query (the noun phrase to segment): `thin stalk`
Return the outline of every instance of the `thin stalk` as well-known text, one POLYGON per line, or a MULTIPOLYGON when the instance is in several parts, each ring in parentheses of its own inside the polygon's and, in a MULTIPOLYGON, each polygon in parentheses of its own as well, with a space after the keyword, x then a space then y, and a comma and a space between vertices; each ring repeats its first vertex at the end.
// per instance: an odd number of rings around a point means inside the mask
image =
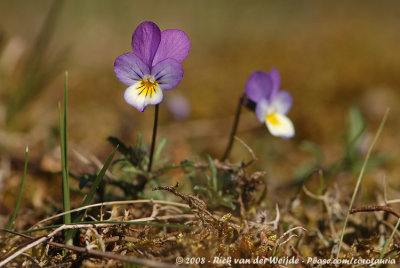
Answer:
POLYGON ((359 189, 360 186, 363 178, 368 161, 372 152, 372 150, 376 143, 381 133, 386 121, 389 111, 389 109, 387 109, 381 122, 372 142, 368 150, 367 154, 365 158, 358 178, 353 194, 350 204, 349 208, 347 212, 339 243, 337 254, 337 258, 339 258, 339 256, 343 240, 346 227, 348 222, 349 216, 359 189))
POLYGON ((396 224, 396 226, 395 226, 389 239, 386 241, 384 246, 379 257, 379 259, 382 259, 384 256, 396 232, 399 227, 400 223, 400 218, 399 218, 396 224))
POLYGON ((151 172, 153 157, 156 140, 157 131, 158 119, 159 104, 158 103, 155 107, 155 111, 154 124, 153 129, 152 140, 150 152, 149 159, 148 172, 151 172))
POLYGON ((22 197, 23 190, 26 178, 27 173, 28 159, 28 155, 29 151, 28 146, 26 146, 25 159, 23 175, 20 188, 15 208, 12 216, 9 223, 8 229, 12 229, 18 212, 22 197))
MULTIPOLYGON (((67 97, 68 89, 68 72, 65 72, 64 102, 63 115, 61 111, 61 104, 59 103, 60 140, 61 151, 62 173, 62 184, 63 206, 63 211, 70 211, 70 192, 69 183, 68 160, 68 146, 67 139, 68 141, 67 128, 67 107, 68 101, 67 97)), ((73 240, 67 231, 65 234, 65 240, 68 245, 72 245, 73 240)), ((67 213, 64 217, 64 224, 71 224, 71 215, 67 213)))
MULTIPOLYGON (((142 219, 138 219, 135 221, 84 221, 72 223, 65 225, 65 230, 75 230, 86 227, 89 228, 106 227, 106 226, 123 224, 132 225, 145 225, 159 227, 165 227, 190 230, 194 228, 188 225, 178 224, 173 224, 157 222, 150 221, 154 219, 147 218, 142 219)), ((37 228, 23 231, 22 234, 37 232, 46 230, 53 229, 63 226, 65 224, 54 224, 56 225, 51 225, 37 228)), ((9 230, 4 230, 0 228, 0 229, 6 232, 9 230)))
POLYGON ((241 110, 242 105, 244 101, 245 95, 245 93, 243 93, 240 98, 236 112, 235 119, 232 130, 230 136, 229 142, 224 154, 222 158, 221 159, 222 162, 226 160, 226 159, 229 155, 232 147, 234 138, 237 131, 241 110))

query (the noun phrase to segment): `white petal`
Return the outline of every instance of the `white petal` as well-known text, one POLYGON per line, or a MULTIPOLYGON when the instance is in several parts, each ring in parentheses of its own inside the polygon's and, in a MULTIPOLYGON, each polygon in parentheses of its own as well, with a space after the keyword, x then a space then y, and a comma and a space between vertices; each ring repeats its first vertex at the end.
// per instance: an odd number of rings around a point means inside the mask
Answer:
POLYGON ((289 118, 282 114, 278 113, 272 113, 265 116, 265 122, 268 129, 272 135, 288 139, 294 136, 295 132, 293 124, 289 118))
POLYGON ((124 97, 127 103, 135 107, 140 111, 143 112, 148 105, 153 105, 157 104, 161 102, 163 98, 163 94, 162 90, 157 83, 154 88, 143 87, 143 81, 139 81, 131 86, 127 88, 124 94, 124 97))

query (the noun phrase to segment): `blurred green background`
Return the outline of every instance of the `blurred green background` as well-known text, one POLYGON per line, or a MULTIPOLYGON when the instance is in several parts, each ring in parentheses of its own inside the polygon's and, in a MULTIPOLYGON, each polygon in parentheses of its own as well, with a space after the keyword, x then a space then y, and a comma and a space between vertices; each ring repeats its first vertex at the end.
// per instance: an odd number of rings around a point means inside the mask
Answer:
MULTIPOLYGON (((238 99, 250 74, 255 70, 266 70, 275 67, 281 72, 282 88, 292 92, 294 103, 289 115, 296 127, 296 137, 288 141, 271 136, 265 127, 259 123, 252 112, 244 110, 237 135, 253 149, 258 159, 252 168, 267 170, 272 182, 289 179, 295 166, 311 156, 299 146, 303 141, 308 140, 321 145, 326 163, 337 161, 342 149, 341 144, 345 130, 348 111, 352 105, 358 105, 366 117, 368 130, 373 134, 387 107, 391 108, 390 116, 379 144, 379 150, 392 152, 394 156, 384 169, 389 175, 398 169, 399 160, 398 137, 399 133, 400 97, 400 1, 236 1, 232 0, 172 1, 135 1, 75 0, 54 2, 45 0, 29 1, 0 1, 0 105, 1 147, 3 154, 22 159, 26 142, 30 144, 32 157, 39 162, 57 146, 58 111, 57 104, 62 99, 64 70, 69 71, 70 97, 69 116, 70 146, 80 151, 86 151, 103 159, 112 148, 105 139, 109 136, 117 136, 127 143, 134 143, 139 132, 144 132, 146 142, 150 141, 153 122, 153 106, 141 113, 123 101, 125 86, 114 76, 113 65, 116 57, 131 50, 130 44, 133 31, 142 21, 149 20, 156 22, 163 29, 177 28, 185 31, 191 39, 191 50, 183 65, 185 72, 184 78, 177 88, 165 94, 166 101, 178 94, 187 98, 191 107, 190 116, 184 120, 176 120, 164 104, 160 108, 159 137, 166 136, 169 142, 167 149, 175 163, 187 157, 196 158, 207 153, 220 158, 227 143, 238 99), (14 117, 7 122, 7 113, 22 89, 36 90, 27 97, 14 117), (53 5, 53 9, 46 27, 46 20, 53 5), (23 85, 24 79, 35 82, 23 85)), ((230 159, 235 162, 250 158, 248 151, 236 141, 230 159)), ((365 146, 368 146, 371 137, 367 136, 365 146)))

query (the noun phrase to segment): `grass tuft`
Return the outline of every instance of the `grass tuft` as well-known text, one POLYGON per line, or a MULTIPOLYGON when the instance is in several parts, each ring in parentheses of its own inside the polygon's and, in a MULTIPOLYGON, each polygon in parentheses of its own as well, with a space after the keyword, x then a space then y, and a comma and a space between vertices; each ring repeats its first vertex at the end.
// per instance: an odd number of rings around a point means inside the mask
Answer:
POLYGON ((337 258, 339 258, 339 256, 344 236, 350 213, 350 211, 353 207, 354 202, 356 197, 364 175, 367 165, 369 159, 371 155, 373 149, 381 133, 387 119, 389 113, 389 109, 387 109, 385 113, 377 131, 371 144, 369 148, 361 169, 355 188, 352 197, 349 207, 347 211, 346 216, 341 235, 337 252, 337 258))
POLYGON ((8 229, 10 230, 13 228, 14 222, 16 218, 18 212, 22 197, 23 191, 27 173, 29 149, 27 144, 26 149, 25 155, 24 168, 23 175, 19 192, 17 199, 15 208, 12 216, 9 223, 8 229))

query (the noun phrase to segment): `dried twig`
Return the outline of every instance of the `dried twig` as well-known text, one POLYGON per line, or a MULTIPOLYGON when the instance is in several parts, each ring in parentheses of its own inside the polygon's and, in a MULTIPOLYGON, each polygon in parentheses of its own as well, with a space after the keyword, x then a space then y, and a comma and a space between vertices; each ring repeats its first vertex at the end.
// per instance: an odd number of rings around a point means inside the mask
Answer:
POLYGON ((308 190, 304 184, 303 186, 303 190, 305 193, 307 195, 312 198, 323 202, 326 209, 327 214, 328 218, 329 227, 334 238, 338 238, 336 230, 333 219, 333 210, 332 203, 330 200, 328 191, 323 195, 317 195, 308 190))
MULTIPOLYGON (((241 227, 228 221, 223 220, 223 218, 218 218, 207 210, 206 203, 197 197, 192 195, 184 194, 177 191, 179 185, 178 183, 174 186, 160 186, 152 189, 153 191, 158 190, 165 190, 170 192, 184 200, 195 214, 201 221, 213 224, 217 224, 221 226, 228 226, 232 227, 238 231, 241 227)), ((231 214, 230 216, 229 218, 231 218, 231 214)))
POLYGON ((298 227, 294 227, 288 230, 279 237, 276 241, 275 245, 273 249, 273 255, 274 255, 276 251, 279 246, 284 244, 288 242, 294 237, 298 237, 298 236, 294 234, 289 236, 289 237, 282 242, 280 241, 284 238, 289 234, 294 231, 300 229, 304 231, 308 231, 304 228, 299 226, 298 227))
POLYGON ((160 190, 165 190, 170 192, 179 197, 187 203, 191 209, 198 213, 205 214, 210 218, 214 220, 214 221, 218 221, 218 219, 207 210, 205 202, 195 196, 191 195, 183 194, 177 191, 179 185, 178 183, 174 186, 160 186, 152 189, 153 191, 160 190))
POLYGON ((384 198, 385 204, 389 204, 400 203, 400 199, 396 199, 388 200, 387 197, 387 189, 386 180, 386 176, 384 176, 383 191, 384 198))
POLYGON ((29 244, 23 247, 12 254, 0 262, 0 267, 4 266, 6 264, 15 258, 19 256, 27 251, 32 248, 42 243, 64 229, 65 225, 62 225, 49 234, 38 238, 34 240, 29 244))
POLYGON ((272 224, 273 226, 273 230, 277 230, 279 221, 280 219, 280 213, 278 203, 276 203, 276 216, 274 220, 267 223, 268 224, 272 224))
POLYGON ((400 218, 400 213, 399 213, 392 208, 388 206, 382 206, 372 205, 370 206, 366 206, 353 209, 352 209, 349 211, 351 215, 352 214, 362 212, 368 212, 383 211, 387 212, 397 217, 398 218, 400 218))
MULTIPOLYGON (((391 223, 387 221, 383 220, 381 222, 389 228, 393 230, 394 230, 395 226, 391 223)), ((396 233, 399 238, 400 236, 400 231, 398 230, 396 230, 396 233)))
MULTIPOLYGON (((173 268, 177 266, 157 261, 151 260, 142 259, 124 255, 116 254, 109 252, 103 252, 98 250, 88 249, 84 247, 81 247, 54 242, 48 241, 43 241, 43 243, 47 243, 49 245, 70 250, 76 252, 85 253, 93 256, 105 258, 118 260, 122 262, 131 263, 149 267, 162 267, 173 268)), ((11 231, 6 230, 9 232, 22 237, 30 239, 34 241, 37 238, 11 231)), ((49 237, 45 238, 46 239, 49 237)), ((3 261, 1 264, 2 265, 3 261)))
POLYGON ((242 144, 250 153, 252 157, 252 159, 248 161, 249 162, 243 164, 243 166, 244 168, 249 166, 250 165, 256 160, 257 160, 257 159, 254 152, 243 140, 236 136, 233 137, 242 144))
POLYGON ((149 200, 136 200, 120 201, 116 201, 106 202, 89 205, 71 210, 61 213, 42 220, 33 225, 30 229, 43 223, 62 216, 71 213, 76 212, 90 208, 102 206, 122 205, 129 204, 147 203, 154 204, 160 204, 176 206, 180 207, 189 208, 188 204, 184 204, 176 202, 159 200, 151 200, 147 199, 149 200))

